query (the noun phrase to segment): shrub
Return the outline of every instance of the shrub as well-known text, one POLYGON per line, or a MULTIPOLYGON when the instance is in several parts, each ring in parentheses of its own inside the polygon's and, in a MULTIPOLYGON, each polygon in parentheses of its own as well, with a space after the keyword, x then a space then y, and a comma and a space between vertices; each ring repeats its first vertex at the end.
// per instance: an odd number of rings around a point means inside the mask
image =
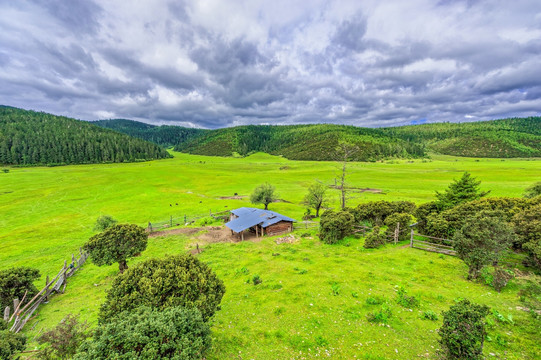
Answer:
POLYGON ((484 340, 486 335, 485 325, 485 318, 489 313, 489 308, 485 305, 478 305, 471 303, 469 300, 465 299, 454 305, 447 311, 443 311, 443 325, 439 330, 439 334, 441 338, 439 341, 442 347, 443 356, 448 359, 481 359, 484 340))
POLYGON ((183 254, 160 259, 151 259, 134 266, 115 278, 100 311, 99 318, 100 323, 105 323, 122 311, 130 310, 143 305, 158 309, 163 309, 174 306, 194 307, 199 310, 206 322, 217 311, 225 290, 224 284, 209 267, 190 254, 183 254))
POLYGON ((387 231, 388 235, 393 235, 398 223, 400 225, 399 230, 400 228, 399 240, 403 240, 408 239, 410 235, 408 231, 406 231, 409 225, 411 225, 413 219, 411 214, 405 213, 394 213, 385 218, 384 224, 388 227, 387 231))
POLYGON ((354 220, 353 215, 346 211, 335 212, 330 210, 327 210, 322 214, 320 224, 320 236, 321 240, 328 244, 334 244, 351 233, 354 220))
POLYGON ((257 285, 263 282, 262 281, 262 280, 259 275, 254 275, 252 279, 252 281, 253 285, 257 285))
POLYGON ((525 198, 533 198, 537 196, 541 195, 541 181, 539 181, 533 184, 525 190, 524 195, 525 198))
POLYGON ((332 294, 335 296, 338 296, 340 294, 341 286, 339 283, 335 282, 334 281, 331 285, 332 294))
POLYGON ((211 342, 209 325, 205 321, 197 309, 189 309, 182 307, 171 307, 161 311, 147 307, 141 307, 134 310, 121 313, 110 322, 97 328, 92 340, 84 343, 75 359, 79 360, 133 359, 202 359, 210 346, 211 342))
POLYGON ((385 234, 380 232, 380 228, 378 226, 374 227, 372 231, 365 239, 365 241, 363 247, 366 248, 377 248, 385 244, 386 242, 386 238, 385 234))
POLYGON ((428 311, 423 311, 420 316, 421 319, 424 320, 438 321, 438 314, 431 310, 426 310, 428 311))
POLYGON ((373 296, 366 298, 366 304, 369 305, 379 305, 384 303, 384 298, 376 296, 372 297, 373 296))
POLYGON ((388 216, 394 213, 407 213, 412 214, 417 206, 414 203, 406 201, 400 201, 392 202, 381 200, 379 201, 375 201, 359 204, 356 208, 351 210, 351 211, 355 218, 355 222, 361 222, 365 221, 375 225, 382 225, 388 216))
POLYGON ((541 204, 539 204, 517 213, 512 219, 513 228, 519 239, 518 243, 528 254, 530 263, 539 270, 541 270, 541 204))
POLYGON ((9 173, 10 170, 7 168, 2 168, 2 172, 7 173, 9 173))
POLYGON ((513 272, 509 270, 504 269, 497 267, 494 271, 492 280, 492 284, 491 284, 496 291, 499 292, 503 289, 514 276, 513 272))
POLYGON ((120 225, 114 225, 108 228, 102 233, 92 236, 87 243, 83 245, 84 250, 88 252, 91 260, 96 266, 109 265, 114 263, 118 263, 120 272, 121 273, 128 268, 127 263, 127 259, 137 255, 146 249, 147 243, 148 235, 143 228, 133 224, 122 224, 120 225))
POLYGON ((426 227, 428 223, 428 216, 432 214, 437 214, 439 211, 437 207, 435 202, 430 202, 424 203, 418 206, 414 213, 414 215, 417 220, 417 224, 416 226, 419 232, 423 234, 430 234, 426 227))
POLYGON ((1 314, 3 314, 3 310, 8 306, 13 307, 13 300, 16 298, 22 301, 25 292, 28 292, 26 296, 26 301, 30 300, 38 291, 33 282, 40 277, 40 272, 36 269, 25 267, 17 267, 0 271, 0 304, 1 314))
POLYGON ((409 308, 415 308, 419 306, 420 305, 420 301, 414 296, 408 296, 406 290, 402 287, 401 286, 398 290, 397 295, 397 303, 404 307, 409 308))
POLYGON ((114 225, 116 225, 118 221, 113 218, 112 216, 108 215, 102 215, 97 218, 94 228, 94 231, 103 231, 114 225))
POLYGON ((8 324, 0 318, 0 359, 12 359, 13 355, 19 352, 24 350, 26 342, 26 337, 22 334, 17 334, 9 331, 8 324))
POLYGON ((46 332, 37 339, 39 344, 44 344, 47 346, 38 352, 38 358, 46 360, 59 358, 62 359, 69 359, 73 357, 77 351, 78 347, 82 344, 84 340, 90 336, 87 330, 88 326, 85 321, 83 324, 78 321, 78 317, 71 314, 68 314, 56 327, 46 332))
POLYGON ((370 322, 382 323, 387 324, 392 317, 392 312, 390 308, 385 304, 383 304, 380 310, 375 312, 371 312, 367 314, 367 320, 370 322))
POLYGON ((454 247, 458 256, 469 266, 468 279, 477 279, 481 270, 484 266, 497 263, 501 257, 503 252, 509 248, 514 238, 512 230, 501 220, 480 215, 470 219, 460 230, 456 232, 453 238, 454 242, 454 247))

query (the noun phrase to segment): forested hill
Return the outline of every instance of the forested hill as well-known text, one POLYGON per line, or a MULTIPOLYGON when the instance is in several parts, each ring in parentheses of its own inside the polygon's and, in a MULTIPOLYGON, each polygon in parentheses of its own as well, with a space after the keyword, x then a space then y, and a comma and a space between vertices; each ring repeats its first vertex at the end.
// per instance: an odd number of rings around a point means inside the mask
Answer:
POLYGON ((87 122, 40 112, 29 111, 10 107, 0 106, 0 164, 11 165, 54 165, 136 161, 157 159, 170 157, 167 151, 155 144, 110 130, 97 127, 87 122))
POLYGON ((234 153, 246 155, 252 152, 261 151, 297 160, 333 160, 335 152, 335 148, 341 140, 357 144, 361 150, 356 156, 356 160, 371 161, 386 158, 413 158, 426 156, 427 151, 450 155, 477 157, 541 157, 541 117, 532 117, 467 123, 439 123, 375 129, 335 125, 248 126, 212 130, 190 129, 173 126, 155 126, 127 120, 110 120, 97 122, 100 126, 104 126, 166 146, 175 144, 175 150, 195 154, 221 156, 230 156, 234 153))
POLYGON ((411 142, 422 143, 432 151, 443 154, 460 156, 501 158, 516 157, 541 157, 541 117, 530 117, 466 123, 438 123, 387 128, 381 129, 387 135, 411 142))
POLYGON ((179 151, 197 154, 227 156, 234 152, 244 155, 254 151, 261 151, 284 156, 290 159, 303 160, 332 160, 336 146, 341 140, 357 144, 361 150, 358 154, 356 160, 369 161, 392 157, 422 157, 428 152, 459 156, 497 158, 522 157, 541 157, 541 117, 531 117, 467 123, 440 123, 373 129, 336 125, 259 126, 245 126, 214 130, 188 141, 180 143, 174 148, 179 151))
POLYGON ((113 119, 111 120, 105 120, 93 121, 92 123, 98 126, 115 130, 129 135, 138 138, 153 142, 164 147, 170 147, 192 139, 208 131, 208 130, 193 128, 188 128, 177 126, 169 126, 165 125, 159 126, 152 125, 136 121, 123 119, 113 119))
POLYGON ((244 156, 252 152, 264 152, 276 155, 282 155, 289 159, 296 160, 334 160, 337 146, 342 140, 357 145, 360 150, 353 156, 353 160, 364 161, 372 161, 389 157, 410 158, 423 157, 425 154, 424 145, 400 139, 390 137, 379 129, 375 129, 338 125, 325 125, 320 125, 264 126, 243 126, 213 130, 191 140, 176 145, 175 150, 194 154, 224 156, 230 156, 233 152, 244 156))

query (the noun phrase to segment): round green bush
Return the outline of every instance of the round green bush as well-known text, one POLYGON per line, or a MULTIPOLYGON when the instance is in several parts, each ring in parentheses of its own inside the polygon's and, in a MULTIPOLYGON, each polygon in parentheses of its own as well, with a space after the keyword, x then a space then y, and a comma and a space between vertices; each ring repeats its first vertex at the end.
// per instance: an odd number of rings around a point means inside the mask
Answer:
POLYGON ((123 311, 130 310, 143 305, 158 309, 163 309, 176 306, 184 306, 190 308, 197 308, 201 313, 203 318, 206 322, 218 309, 225 290, 224 284, 209 267, 190 254, 183 254, 159 259, 151 259, 136 265, 119 275, 113 280, 111 288, 107 295, 105 303, 101 307, 99 318, 100 323, 105 323, 123 311))
POLYGON ((321 240, 328 244, 334 244, 348 235, 351 234, 352 228, 354 221, 354 216, 347 211, 342 211, 336 212, 329 210, 322 213, 320 224, 320 236, 321 240))
POLYGON ((484 341, 486 335, 485 324, 485 318, 489 312, 489 308, 485 305, 476 305, 465 299, 454 305, 447 311, 443 311, 443 324, 439 331, 441 345, 444 358, 449 359, 482 359, 482 352, 484 341))
POLYGON ((202 359, 211 344, 210 330, 209 326, 203 319, 200 312, 196 308, 189 309, 182 307, 171 307, 161 311, 144 306, 131 311, 124 312, 108 323, 97 328, 92 340, 88 341, 81 346, 79 352, 74 359, 79 360, 136 359, 170 359, 181 360, 202 359))
POLYGON ((386 242, 386 235, 380 232, 380 229, 377 225, 376 227, 374 227, 372 231, 366 238, 364 244, 364 248, 377 248, 385 244, 386 242))
POLYGON ((3 270, 0 271, 0 306, 1 314, 3 314, 4 309, 10 305, 12 313, 14 311, 13 306, 13 300, 16 298, 22 301, 22 300, 26 292, 26 301, 30 300, 34 295, 38 293, 38 290, 34 284, 35 280, 39 279, 41 273, 37 269, 26 267, 16 267, 3 270))

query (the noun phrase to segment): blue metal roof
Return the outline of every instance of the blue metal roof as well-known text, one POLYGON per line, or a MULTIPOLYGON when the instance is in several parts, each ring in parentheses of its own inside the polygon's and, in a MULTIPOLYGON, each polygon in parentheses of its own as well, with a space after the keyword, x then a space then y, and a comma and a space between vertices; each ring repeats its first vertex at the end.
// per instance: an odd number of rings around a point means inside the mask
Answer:
POLYGON ((225 224, 227 227, 236 232, 240 232, 256 225, 260 225, 264 228, 281 221, 287 221, 296 222, 296 220, 272 211, 253 208, 242 207, 231 211, 234 215, 239 217, 225 224))

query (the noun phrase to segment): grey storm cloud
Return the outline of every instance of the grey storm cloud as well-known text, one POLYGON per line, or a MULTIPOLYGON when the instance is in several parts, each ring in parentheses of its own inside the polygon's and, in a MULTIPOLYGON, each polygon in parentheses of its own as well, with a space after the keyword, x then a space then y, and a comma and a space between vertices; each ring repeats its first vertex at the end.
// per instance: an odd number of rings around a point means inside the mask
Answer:
POLYGON ((513 116, 532 116, 541 114, 541 4, 538 0, 448 1, 413 0, 409 1, 297 1, 277 0, 272 2, 251 0, 150 1, 122 2, 99 0, 28 0, 14 1, 0 0, 0 104, 54 113, 82 119, 128 118, 158 124, 173 124, 210 128, 248 124, 336 123, 363 126, 387 126, 422 122, 483 120, 513 116))

